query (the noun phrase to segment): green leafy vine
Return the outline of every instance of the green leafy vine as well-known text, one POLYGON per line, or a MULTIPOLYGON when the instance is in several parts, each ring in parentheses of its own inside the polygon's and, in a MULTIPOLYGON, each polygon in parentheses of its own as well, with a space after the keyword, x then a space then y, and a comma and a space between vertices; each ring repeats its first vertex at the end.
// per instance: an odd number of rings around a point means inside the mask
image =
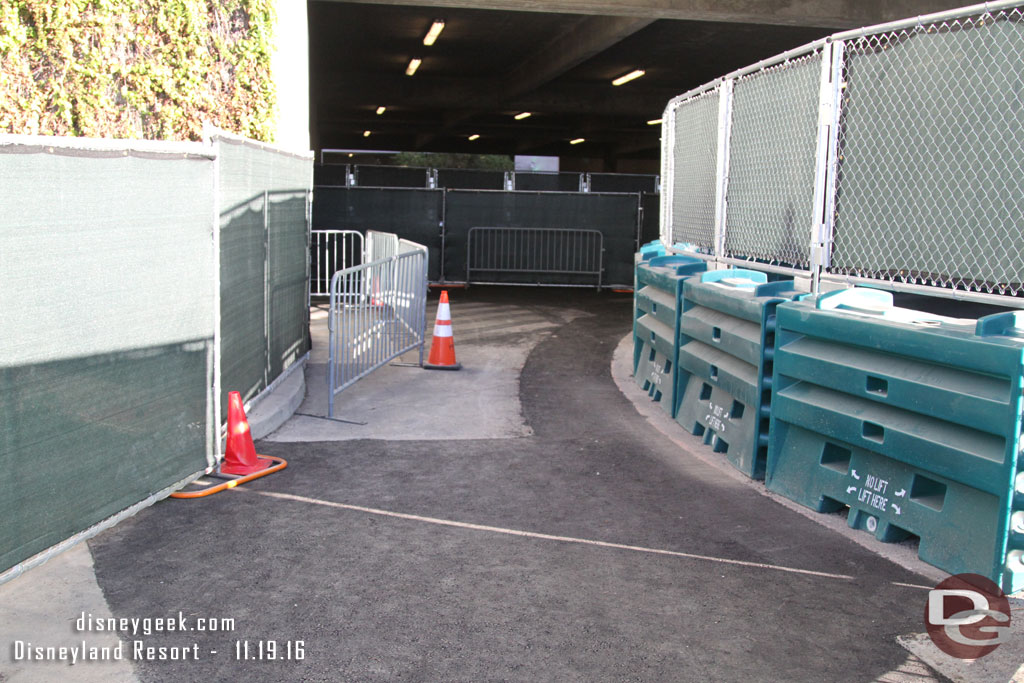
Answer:
POLYGON ((0 132, 126 138, 199 140, 204 120, 239 134, 269 142, 273 136, 275 94, 269 70, 273 21, 272 0, 0 0, 0 132))

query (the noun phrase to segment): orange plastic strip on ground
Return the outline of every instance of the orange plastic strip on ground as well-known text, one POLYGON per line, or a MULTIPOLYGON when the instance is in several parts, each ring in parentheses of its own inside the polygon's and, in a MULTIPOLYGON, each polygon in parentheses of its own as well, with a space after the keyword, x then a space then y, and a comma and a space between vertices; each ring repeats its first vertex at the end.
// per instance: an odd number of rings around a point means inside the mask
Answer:
POLYGON ((193 499, 208 496, 218 492, 236 487, 240 485, 267 475, 271 473, 279 471, 287 467, 287 461, 282 458, 274 456, 269 456, 259 455, 256 457, 274 461, 275 464, 263 470, 235 479, 228 480, 216 485, 208 487, 198 491, 184 492, 181 491, 170 494, 170 497, 182 499, 193 499))

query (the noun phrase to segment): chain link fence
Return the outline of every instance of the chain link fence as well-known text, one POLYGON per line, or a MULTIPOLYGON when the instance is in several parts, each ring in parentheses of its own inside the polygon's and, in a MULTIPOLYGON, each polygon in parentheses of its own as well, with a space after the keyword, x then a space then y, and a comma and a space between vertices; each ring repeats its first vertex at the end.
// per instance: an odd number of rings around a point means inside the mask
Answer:
POLYGON ((838 34, 747 67, 672 100, 664 115, 662 240, 670 247, 687 242, 703 257, 725 265, 748 265, 811 278, 815 291, 822 280, 834 284, 858 284, 1021 307, 1024 284, 1024 245, 1019 237, 1024 218, 1024 182, 1019 161, 1024 145, 1024 16, 1020 0, 971 7, 838 34))
POLYGON ((821 49, 811 53, 736 79, 733 89, 732 116, 729 139, 729 165, 725 220, 725 256, 805 268, 809 266, 809 228, 811 224, 818 122, 818 99, 821 77, 821 49))
POLYGON ((667 233, 673 243, 686 243, 696 246, 706 253, 714 253, 716 242, 715 214, 718 179, 717 173, 719 117, 719 86, 691 97, 671 104, 666 119, 670 132, 669 155, 670 167, 663 170, 663 178, 669 179, 663 185, 665 209, 662 214, 670 217, 670 229, 667 233))
POLYGON ((1024 281, 1024 244, 1021 239, 1024 180, 1020 172, 1024 138, 1024 26, 1020 9, 1012 8, 858 37, 847 42, 839 140, 839 166, 834 245, 829 273, 998 294, 1019 295, 1024 281))

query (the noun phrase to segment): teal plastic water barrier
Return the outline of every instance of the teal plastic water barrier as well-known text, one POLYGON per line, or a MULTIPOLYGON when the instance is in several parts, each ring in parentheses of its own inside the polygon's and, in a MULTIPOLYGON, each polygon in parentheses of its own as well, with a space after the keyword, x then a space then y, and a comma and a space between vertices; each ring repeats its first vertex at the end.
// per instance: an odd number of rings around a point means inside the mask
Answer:
MULTIPOLYGON (((634 254, 634 294, 637 290, 636 271, 636 267, 642 262, 648 261, 655 257, 666 255, 666 250, 662 242, 656 240, 641 246, 639 251, 634 254)), ((634 313, 635 311, 635 298, 634 300, 634 313)), ((636 317, 634 314, 634 321, 636 317)))
POLYGON ((847 507, 849 526, 869 531, 884 543, 919 536, 919 558, 950 573, 972 572, 990 577, 1009 593, 1024 588, 1024 475, 1021 471, 1022 387, 1024 383, 1024 312, 999 313, 975 320, 959 320, 893 307, 890 293, 867 289, 850 289, 823 294, 778 306, 771 433, 766 482, 769 489, 818 511, 839 511, 847 507))
POLYGON ((707 266, 705 261, 685 256, 668 255, 654 257, 638 265, 636 269, 636 287, 634 291, 634 347, 633 368, 635 381, 654 401, 659 402, 666 412, 673 415, 679 327, 680 298, 684 280, 693 274, 704 272, 707 266))
POLYGON ((732 465, 752 479, 764 478, 767 455, 775 317, 775 309, 779 304, 799 296, 792 280, 769 281, 765 273, 735 269, 708 272, 687 280, 683 288, 678 360, 676 421, 724 455, 732 465))

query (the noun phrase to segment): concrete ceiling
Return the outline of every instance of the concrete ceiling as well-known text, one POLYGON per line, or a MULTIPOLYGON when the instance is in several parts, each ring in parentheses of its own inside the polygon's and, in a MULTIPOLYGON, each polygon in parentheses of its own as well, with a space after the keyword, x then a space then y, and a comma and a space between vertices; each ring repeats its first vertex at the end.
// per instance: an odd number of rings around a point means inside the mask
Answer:
POLYGON ((311 123, 314 147, 572 156, 601 159, 611 171, 619 159, 658 159, 660 129, 645 122, 659 118, 669 98, 727 72, 842 29, 954 7, 961 3, 930 0, 826 0, 795 2, 783 0, 558 0, 554 2, 498 0, 442 0, 416 6, 398 2, 309 2, 311 123), (444 32, 431 48, 421 42, 434 19, 445 20, 444 32), (636 68, 645 69, 647 75, 617 88, 610 81, 636 68), (412 57, 424 60, 414 77, 403 73, 412 57), (518 122, 512 116, 527 110, 533 115, 518 122), (587 141, 571 146, 569 140, 581 137, 587 141), (382 116, 374 113, 380 105, 388 108, 382 116))

